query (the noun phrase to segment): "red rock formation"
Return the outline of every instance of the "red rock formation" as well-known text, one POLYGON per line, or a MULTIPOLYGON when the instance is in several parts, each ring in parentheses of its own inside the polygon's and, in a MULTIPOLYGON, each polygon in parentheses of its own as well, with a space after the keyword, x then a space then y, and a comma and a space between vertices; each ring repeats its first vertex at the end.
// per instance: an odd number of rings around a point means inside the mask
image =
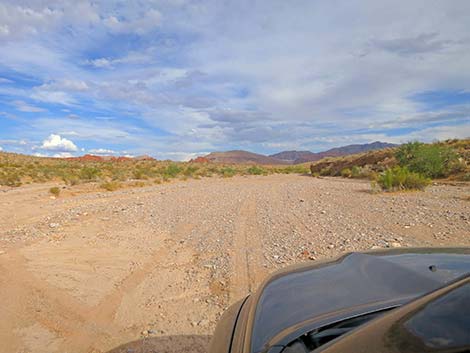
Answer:
POLYGON ((190 162, 197 163, 208 163, 210 162, 209 159, 200 156, 194 159, 191 159, 190 162))
POLYGON ((100 162, 104 161, 104 158, 99 156, 87 154, 84 155, 79 157, 75 157, 65 158, 68 160, 73 160, 83 162, 100 162))

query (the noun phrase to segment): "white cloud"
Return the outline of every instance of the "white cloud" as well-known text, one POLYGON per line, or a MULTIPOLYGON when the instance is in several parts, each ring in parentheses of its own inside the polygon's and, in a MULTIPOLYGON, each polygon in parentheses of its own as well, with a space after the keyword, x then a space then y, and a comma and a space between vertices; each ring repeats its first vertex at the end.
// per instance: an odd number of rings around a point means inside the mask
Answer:
POLYGON ((55 158, 69 158, 74 156, 69 152, 59 152, 61 153, 57 153, 52 156, 55 158))
POLYGON ((31 105, 25 102, 20 100, 17 100, 13 102, 17 110, 24 112, 32 112, 30 113, 37 112, 44 112, 45 110, 45 109, 31 105))
POLYGON ((92 66, 96 68, 102 68, 111 69, 120 64, 141 64, 148 63, 152 62, 152 57, 149 53, 143 52, 144 53, 136 52, 131 52, 126 55, 118 58, 105 58, 105 57, 93 59, 89 59, 85 61, 85 64, 92 66))
POLYGON ((0 145, 0 151, 3 151, 3 149, 0 145))
POLYGON ((3 83, 7 84, 11 83, 15 82, 14 81, 1 77, 0 78, 0 84, 3 83))
POLYGON ((45 7, 40 9, 36 9, 18 4, 9 4, 3 1, 0 5, 0 39, 5 38, 11 39, 16 38, 20 38, 26 35, 33 35, 48 28, 54 27, 62 15, 62 11, 45 7))
POLYGON ((396 137, 396 141, 398 141, 401 143, 405 142, 418 140, 419 141, 430 142, 438 140, 440 141, 442 140, 458 138, 461 139, 470 138, 470 123, 469 125, 459 126, 441 126, 426 128, 422 130, 413 132, 402 136, 396 137))
POLYGON ((92 2, 84 0, 72 1, 67 0, 52 2, 45 4, 41 1, 29 1, 5 0, 0 3, 0 40, 5 39, 9 40, 14 39, 19 39, 29 36, 36 36, 43 32, 54 30, 63 25, 72 25, 77 27, 95 25, 100 22, 100 17, 97 12, 98 8, 92 2))
POLYGON ((97 59, 87 60, 86 63, 97 68, 111 68, 112 66, 112 61, 108 59, 104 58, 99 58, 97 59))
POLYGON ((56 81, 55 81, 44 84, 36 88, 46 90, 60 90, 73 91, 77 91, 79 92, 88 90, 89 88, 88 84, 85 81, 77 79, 64 79, 56 81))
POLYGON ((0 139, 0 143, 7 145, 20 146, 24 146, 28 145, 28 141, 27 141, 23 139, 18 140, 12 139, 0 139))
POLYGON ((61 91, 36 90, 32 95, 31 93, 31 98, 36 99, 34 100, 50 103, 56 103, 64 105, 71 105, 76 102, 74 98, 69 95, 68 93, 61 91))
POLYGON ((117 153, 116 151, 109 149, 100 148, 98 149, 92 149, 88 150, 89 153, 99 155, 112 155, 117 153))
POLYGON ((48 138, 44 140, 40 148, 44 150, 47 150, 61 152, 74 152, 78 150, 77 146, 70 140, 63 138, 59 135, 53 134, 51 134, 48 138))
POLYGON ((33 156, 46 158, 51 156, 49 156, 49 155, 38 152, 34 152, 36 153, 33 153, 33 156))
POLYGON ((110 16, 104 19, 104 23, 111 31, 121 33, 132 33, 143 34, 147 33, 151 31, 160 25, 162 17, 161 13, 155 9, 151 9, 146 11, 144 15, 138 18, 130 20, 125 20, 119 19, 115 16, 110 16))
POLYGON ((71 105, 76 104, 76 100, 73 95, 83 93, 89 90, 90 87, 88 85, 85 81, 78 79, 63 79, 61 80, 53 81, 34 87, 31 96, 34 100, 50 103, 55 103, 65 105, 71 105))
POLYGON ((199 156, 208 154, 208 152, 183 152, 169 151, 171 152, 160 153, 156 153, 157 159, 164 160, 168 159, 178 161, 188 161, 195 158, 199 156))

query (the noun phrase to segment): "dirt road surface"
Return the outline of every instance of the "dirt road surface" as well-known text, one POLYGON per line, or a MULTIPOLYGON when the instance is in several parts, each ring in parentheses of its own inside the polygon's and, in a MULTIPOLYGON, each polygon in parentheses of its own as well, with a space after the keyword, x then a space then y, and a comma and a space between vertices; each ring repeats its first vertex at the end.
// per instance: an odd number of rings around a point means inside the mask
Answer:
POLYGON ((373 248, 411 246, 470 246, 470 186, 431 186, 427 191, 396 194, 372 194, 368 182, 328 178, 322 179, 293 175, 274 175, 195 180, 108 192, 80 193, 80 186, 62 190, 60 198, 52 199, 48 191, 50 185, 31 185, 14 189, 0 188, 0 352, 76 353, 121 352, 205 352, 217 320, 226 307, 255 289, 268 274, 289 264, 322 259, 346 252, 373 248))

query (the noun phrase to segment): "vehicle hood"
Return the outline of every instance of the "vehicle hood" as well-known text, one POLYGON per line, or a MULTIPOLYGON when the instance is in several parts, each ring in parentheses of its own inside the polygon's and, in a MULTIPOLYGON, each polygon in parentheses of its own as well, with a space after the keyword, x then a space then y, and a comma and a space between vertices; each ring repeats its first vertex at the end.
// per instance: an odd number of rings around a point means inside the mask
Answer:
POLYGON ((250 352, 263 352, 276 345, 293 339, 306 328, 313 329, 346 317, 360 314, 369 311, 379 310, 404 304, 419 296, 430 292, 470 272, 470 249, 405 249, 377 252, 348 254, 334 261, 312 265, 289 268, 273 275, 252 298, 246 341, 250 352))

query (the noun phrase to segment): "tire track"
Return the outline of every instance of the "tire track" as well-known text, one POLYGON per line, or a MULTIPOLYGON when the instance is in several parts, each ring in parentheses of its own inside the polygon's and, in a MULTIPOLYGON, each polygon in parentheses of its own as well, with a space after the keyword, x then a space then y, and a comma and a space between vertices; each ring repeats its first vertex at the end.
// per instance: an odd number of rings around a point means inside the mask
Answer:
POLYGON ((230 289, 230 302, 233 303, 256 290, 257 286, 265 276, 266 272, 262 265, 262 242, 260 232, 256 222, 257 214, 257 204, 256 199, 251 193, 243 202, 240 208, 233 237, 233 255, 231 259, 232 265, 232 273, 230 289))

